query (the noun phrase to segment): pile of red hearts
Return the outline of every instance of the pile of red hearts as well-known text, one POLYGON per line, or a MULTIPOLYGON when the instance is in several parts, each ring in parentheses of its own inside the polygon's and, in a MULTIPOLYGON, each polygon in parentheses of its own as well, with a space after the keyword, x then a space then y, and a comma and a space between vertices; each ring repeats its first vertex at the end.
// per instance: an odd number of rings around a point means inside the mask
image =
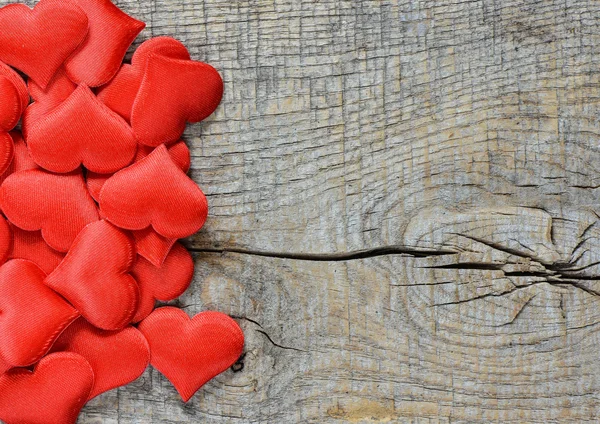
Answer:
POLYGON ((204 225, 208 210, 205 195, 186 174, 190 165, 190 152, 181 137, 187 123, 199 122, 213 113, 222 98, 223 84, 218 72, 209 65, 192 60, 185 46, 170 37, 149 39, 138 48, 129 64, 122 64, 125 53, 145 25, 125 14, 108 0, 42 0, 33 9, 16 3, 0 8, 0 209, 0 381, 0 419, 7 423, 74 423, 85 402, 104 392, 129 383, 140 376, 150 363, 170 380, 186 402, 206 382, 231 366, 240 357, 244 341, 242 331, 231 318, 216 312, 203 312, 192 319, 174 307, 154 308, 157 301, 170 301, 183 294, 192 280, 194 264, 191 255, 177 240, 192 235, 204 225), (20 122, 22 133, 14 130, 20 122))

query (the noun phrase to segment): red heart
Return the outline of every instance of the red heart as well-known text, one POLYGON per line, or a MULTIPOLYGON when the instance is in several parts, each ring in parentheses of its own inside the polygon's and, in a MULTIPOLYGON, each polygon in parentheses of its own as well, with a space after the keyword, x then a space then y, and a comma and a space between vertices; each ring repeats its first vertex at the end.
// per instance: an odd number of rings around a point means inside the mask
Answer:
POLYGON ((137 259, 132 271, 132 274, 138 283, 140 290, 140 300, 137 312, 132 322, 139 322, 148 316, 154 308, 155 300, 166 301, 170 301, 175 299, 182 295, 188 288, 193 278, 194 272, 194 262, 189 252, 181 244, 176 243, 170 251, 161 267, 157 267, 138 255, 137 259))
POLYGON ((60 176, 38 169, 16 172, 7 178, 0 188, 0 204, 4 213, 10 222, 24 230, 33 231, 41 230, 43 238, 51 247, 60 252, 67 252, 76 236, 86 225, 99 219, 98 212, 93 200, 88 194, 81 170, 60 176))
POLYGON ((132 109, 131 120, 132 127, 139 143, 151 146, 156 146, 178 140, 185 130, 186 122, 195 123, 204 119, 214 112, 221 100, 223 92, 223 82, 218 72, 210 65, 196 61, 175 59, 154 54, 149 58, 143 80, 132 109))
POLYGON ((9 370, 13 368, 11 365, 6 362, 1 358, 0 359, 0 376, 7 372, 9 370))
POLYGON ((152 227, 148 227, 148 228, 136 231, 132 231, 135 241, 138 255, 144 258, 157 267, 161 267, 163 263, 177 239, 172 239, 166 238, 154 231, 152 227))
POLYGON ((48 84, 45 89, 42 88, 32 80, 28 81, 28 86, 31 96, 35 102, 44 106, 45 114, 63 102, 74 92, 77 87, 77 85, 69 79, 63 67, 61 67, 48 84))
POLYGON ((4 264, 9 257, 9 254, 12 248, 13 242, 13 236, 8 222, 0 214, 0 264, 4 264))
POLYGON ((17 89, 21 100, 21 110, 24 111, 27 107, 29 103, 30 99, 29 93, 26 85, 22 78, 10 67, 0 61, 0 75, 8 78, 14 85, 17 89))
POLYGON ((82 83, 92 87, 96 87, 106 83, 116 74, 129 47, 136 37, 145 27, 144 23, 134 19, 124 13, 109 0, 76 0, 77 4, 86 12, 89 20, 89 31, 87 37, 75 52, 65 63, 65 67, 70 78, 77 83, 82 83))
POLYGON ((64 102, 37 121, 28 120, 27 142, 33 159, 42 167, 53 172, 64 173, 75 170, 81 165, 94 172, 101 173, 111 173, 121 169, 131 163, 137 150, 137 143, 130 127, 123 119, 98 100, 88 87, 81 85, 64 102))
POLYGON ((44 88, 58 69, 80 44, 84 39, 88 30, 88 20, 84 11, 76 5, 70 2, 61 0, 41 0, 33 10, 23 4, 10 4, 0 9, 0 60, 22 71, 44 88))
MULTIPOLYGON (((187 174, 191 164, 190 152, 189 149, 183 140, 182 140, 168 147, 169 154, 174 162, 187 174)), ((87 174, 86 179, 88 189, 92 197, 98 202, 100 193, 100 192, 104 184, 113 174, 100 174, 89 171, 87 174)), ((136 155, 134 159, 134 163, 138 162, 152 152, 154 148, 147 146, 139 146, 136 155)))
POLYGON ((9 133, 0 131, 0 173, 5 173, 9 168, 12 161, 14 157, 14 145, 12 137, 9 133))
POLYGON ((167 238, 183 238, 195 233, 202 227, 207 217, 208 209, 206 198, 198 187, 172 160, 165 146, 161 145, 148 156, 137 163, 117 173, 107 180, 100 194, 100 203, 101 211, 108 220, 119 227, 131 230, 143 230, 151 225, 158 233, 167 238))
POLYGON ((136 282, 130 273, 135 257, 133 241, 127 234, 105 221, 99 221, 86 226, 77 237, 67 255, 55 271, 46 278, 46 284, 64 297, 94 326, 107 330, 116 330, 124 328, 130 322, 137 310, 139 295, 139 290, 136 282))
POLYGON ((65 328, 80 315, 57 294, 43 284, 46 274, 36 265, 29 261, 17 259, 9 261, 0 268, 0 356, 7 362, 13 366, 28 366, 38 361, 50 348, 56 339, 65 328))
POLYGON ((10 370, 0 377, 0 418, 8 424, 74 424, 92 388, 94 381, 94 375, 91 366, 82 356, 68 352, 53 354, 43 358, 35 368, 33 372, 23 368, 10 370))
POLYGON ((12 247, 8 255, 8 259, 26 259, 36 264, 47 274, 51 273, 61 262, 65 255, 51 248, 45 241, 42 236, 40 231, 24 231, 11 224, 10 229, 12 233, 12 247))
POLYGON ((23 113, 21 98, 18 89, 11 80, 7 77, 0 75, 0 131, 4 131, 7 132, 13 129, 17 124, 21 117, 22 111, 23 113))
POLYGON ((133 55, 131 65, 124 64, 114 78, 106 85, 99 90, 98 95, 99 99, 129 122, 131 118, 131 113, 133 105, 143 79, 145 68, 149 57, 153 54, 157 54, 177 59, 190 60, 190 56, 188 50, 181 42, 169 37, 156 37, 142 43, 133 55))
POLYGON ((52 349, 53 352, 66 351, 76 353, 84 357, 90 364, 94 372, 95 379, 93 389, 89 395, 88 400, 115 388, 129 384, 141 376, 149 364, 150 356, 148 343, 142 333, 135 328, 130 326, 118 331, 108 331, 97 329, 81 317, 66 329, 54 345, 52 349))
POLYGON ((163 307, 156 310, 140 323, 139 329, 146 337, 150 346, 151 358, 151 364, 171 381, 186 403, 200 387, 213 378, 227 369, 237 361, 242 352, 244 344, 244 336, 242 331, 234 320, 226 315, 216 312, 203 312, 190 319, 185 312, 173 307, 163 307))
POLYGON ((14 142, 14 156, 9 166, 0 177, 0 184, 2 184, 6 178, 14 173, 21 171, 38 168, 34 161, 31 158, 21 134, 17 131, 13 131, 9 134, 14 142))

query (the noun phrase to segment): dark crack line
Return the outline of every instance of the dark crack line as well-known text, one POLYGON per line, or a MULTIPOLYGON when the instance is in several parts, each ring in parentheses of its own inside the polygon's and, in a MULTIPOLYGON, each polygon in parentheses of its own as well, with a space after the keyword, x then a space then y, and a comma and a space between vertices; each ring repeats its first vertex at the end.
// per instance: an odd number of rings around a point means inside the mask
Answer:
POLYGON ((457 251, 412 248, 398 245, 392 245, 377 248, 337 253, 305 253, 283 252, 276 252, 236 248, 198 248, 188 247, 189 250, 196 253, 214 253, 221 254, 232 253, 274 258, 311 261, 328 262, 357 260, 389 255, 405 255, 418 258, 449 255, 456 255, 457 251))
POLYGON ((525 253, 518 251, 518 250, 503 246, 497 243, 491 242, 480 238, 458 233, 451 233, 451 234, 469 239, 476 242, 480 243, 489 247, 511 255, 535 261, 541 263, 545 265, 541 260, 525 253))
POLYGON ((500 325, 494 326, 497 327, 501 327, 513 324, 518 318, 529 304, 536 298, 538 294, 536 294, 538 293, 534 294, 522 305, 521 306, 517 313, 513 316, 511 320, 507 322, 500 325))
POLYGON ((258 332, 264 335, 268 340, 273 345, 282 349, 289 350, 306 353, 307 351, 300 349, 297 348, 284 346, 277 343, 273 341, 271 337, 264 331, 260 330, 255 330, 258 332))

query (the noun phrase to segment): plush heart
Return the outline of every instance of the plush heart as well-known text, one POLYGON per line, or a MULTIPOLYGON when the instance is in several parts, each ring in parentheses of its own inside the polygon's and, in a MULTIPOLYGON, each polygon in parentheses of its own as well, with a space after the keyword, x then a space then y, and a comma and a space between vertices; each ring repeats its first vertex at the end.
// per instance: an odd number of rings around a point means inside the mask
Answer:
POLYGON ((15 150, 13 139, 9 133, 0 131, 0 173, 5 173, 9 168, 12 161, 14 157, 14 148, 15 150))
POLYGON ((37 169, 15 172, 5 180, 0 188, 0 204, 4 213, 10 222, 23 230, 32 231, 41 230, 43 238, 52 248, 61 252, 67 252, 76 236, 86 225, 99 219, 98 213, 95 203, 88 193, 81 171, 76 171, 68 174, 58 175, 37 169))
POLYGON ((18 89, 11 80, 7 77, 0 75, 0 131, 8 132, 14 128, 17 124, 23 111, 21 99, 18 89))
POLYGON ((130 326, 118 331, 108 331, 95 328, 84 319, 80 318, 66 329, 53 346, 52 351, 57 352, 64 351, 73 352, 83 356, 90 364, 94 372, 95 379, 93 388, 87 399, 91 399, 105 392, 132 382, 142 375, 149 364, 150 356, 148 343, 142 333, 135 328, 130 326))
MULTIPOLYGON (((182 140, 168 147, 169 153, 172 159, 183 171, 187 173, 191 164, 190 153, 189 149, 183 140, 182 140)), ((98 174, 91 171, 87 173, 86 182, 91 196, 97 201, 99 201, 100 192, 104 184, 113 174, 98 174)), ((139 145, 134 159, 134 163, 138 162, 152 152, 155 148, 139 145)))
POLYGON ((13 366, 28 366, 38 361, 50 348, 56 339, 65 328, 80 315, 77 311, 43 283, 46 274, 34 263, 18 259, 9 261, 0 268, 0 355, 5 361, 13 366))
POLYGON ((105 217, 111 222, 121 228, 132 230, 140 230, 152 226, 159 234, 167 238, 183 238, 195 233, 201 228, 206 220, 208 209, 206 198, 199 188, 172 160, 165 146, 161 145, 139 162, 117 173, 107 180, 100 193, 100 208, 105 217))
POLYGON ((0 265, 5 263, 9 257, 9 254, 12 248, 13 244, 13 235, 9 224, 0 214, 0 265))
MULTIPOLYGON (((14 173, 21 171, 38 168, 37 166, 31 157, 21 134, 17 131, 12 131, 10 135, 14 143, 14 153, 13 158, 8 167, 0 177, 0 184, 2 184, 6 178, 14 173)), ((2 145, 1 141, 0 145, 2 145)))
POLYGON ((194 262, 189 252, 181 244, 176 243, 170 251, 161 267, 157 267, 139 255, 133 268, 132 274, 138 283, 140 290, 140 300, 137 312, 132 322, 140 322, 150 314, 154 308, 155 300, 166 301, 174 300, 183 294, 189 286, 193 278, 194 272, 194 262))
POLYGON ((139 296, 139 290, 136 282, 130 273, 135 257, 133 241, 129 235, 105 221, 99 221, 86 226, 77 237, 63 261, 46 279, 46 284, 65 298, 94 326, 107 330, 118 330, 130 323, 137 309, 139 296))
POLYGON ((210 65, 195 61, 174 59, 153 54, 148 61, 142 83, 132 109, 131 120, 132 127, 139 143, 151 146, 156 146, 178 140, 185 130, 186 122, 193 123, 199 122, 212 114, 220 102, 223 94, 223 82, 218 72, 210 65))
POLYGON ((65 173, 75 170, 81 165, 94 172, 101 173, 111 173, 121 169, 131 163, 137 150, 137 143, 130 127, 123 119, 98 100, 88 87, 81 85, 61 104, 37 121, 28 120, 27 141, 32 157, 38 165, 52 172, 65 173))
POLYGON ((45 241, 42 236, 40 231, 28 231, 22 230, 14 225, 10 225, 10 229, 12 233, 12 247, 8 254, 8 259, 26 259, 36 264, 47 274, 51 273, 61 262, 65 255, 51 248, 45 241))
POLYGON ((84 11, 74 3, 60 0, 42 0, 32 9, 23 4, 11 4, 0 8, 0 60, 22 71, 44 88, 59 68, 64 62, 83 41, 88 31, 88 19, 84 11))
POLYGON ((151 358, 151 364, 171 381, 184 401, 188 401, 201 386, 233 365, 241 355, 244 344, 244 336, 242 331, 234 320, 226 315, 216 312, 203 312, 190 319, 185 312, 173 307, 163 307, 156 310, 140 323, 139 329, 146 337, 150 346, 151 358))
POLYGON ((148 59, 152 54, 156 54, 177 59, 190 60, 190 56, 186 47, 178 41, 169 37, 156 37, 142 43, 133 55, 131 65, 124 64, 114 78, 106 85, 101 88, 98 93, 98 98, 129 122, 131 118, 131 113, 133 105, 141 84, 148 59))
POLYGON ((21 100, 21 110, 25 110, 29 104, 30 98, 27 87, 23 79, 10 67, 4 63, 0 62, 0 75, 5 77, 9 79, 17 89, 21 100))
POLYGON ((75 83, 70 80, 65 71, 64 67, 59 68, 54 76, 45 88, 41 87, 32 80, 28 80, 28 89, 33 100, 44 105, 46 112, 48 112, 63 102, 74 92, 77 87, 75 83))
POLYGON ((161 267, 174 244, 176 243, 177 239, 170 238, 166 238, 157 233, 152 227, 148 227, 142 230, 132 231, 136 243, 136 247, 138 255, 144 258, 157 267, 161 267))
POLYGON ((145 27, 144 23, 134 19, 123 12, 109 0, 76 0, 77 4, 86 12, 89 20, 89 31, 87 37, 75 52, 65 63, 66 72, 72 80, 80 84, 85 84, 91 87, 96 87, 106 83, 116 74, 129 47, 136 37, 145 27))
POLYGON ((62 352, 49 355, 41 360, 32 372, 25 368, 12 369, 0 377, 0 419, 9 424, 74 424, 87 399, 94 382, 94 375, 90 364, 80 355, 68 352, 62 352))

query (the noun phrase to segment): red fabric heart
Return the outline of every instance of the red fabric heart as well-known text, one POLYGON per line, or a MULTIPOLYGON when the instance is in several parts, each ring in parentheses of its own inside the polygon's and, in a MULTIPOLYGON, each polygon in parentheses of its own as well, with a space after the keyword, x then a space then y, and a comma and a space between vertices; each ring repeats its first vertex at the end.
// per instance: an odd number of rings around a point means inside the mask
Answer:
POLYGON ((25 83, 21 77, 10 67, 4 63, 0 62, 0 75, 8 78, 18 90, 21 101, 21 110, 24 111, 27 107, 30 100, 30 96, 25 83))
POLYGON ((12 233, 12 247, 8 254, 8 259, 26 259, 36 264, 47 274, 51 273, 61 262, 65 255, 51 248, 44 240, 40 231, 24 231, 13 225, 9 225, 12 233))
POLYGON ((161 55, 177 59, 190 60, 190 56, 188 50, 181 42, 169 37, 156 37, 142 43, 133 55, 131 65, 124 64, 112 81, 100 89, 98 93, 98 98, 129 122, 130 122, 133 105, 141 84, 148 59, 153 54, 161 55))
POLYGON ((56 339, 67 326, 79 316, 78 312, 74 309, 57 294, 44 285, 43 281, 46 275, 39 267, 31 262, 19 259, 9 261, 0 268, 0 355, 5 361, 13 366, 28 366, 38 361, 50 348, 56 339))
POLYGON ((111 222, 121 228, 132 230, 143 230, 151 225, 161 235, 167 238, 183 238, 195 233, 204 225, 209 210, 205 196, 195 183, 172 161, 165 146, 161 145, 148 156, 137 163, 117 173, 105 182, 100 194, 100 205, 102 213, 111 222))
POLYGON ((14 145, 13 140, 10 134, 6 132, 0 132, 0 173, 5 173, 8 169, 14 157, 14 145))
POLYGON ((244 344, 244 336, 242 331, 234 320, 226 315, 216 312, 203 312, 190 319, 185 312, 173 307, 163 307, 156 310, 140 323, 139 329, 146 337, 150 346, 151 358, 151 364, 171 381, 186 403, 200 387, 235 363, 242 353, 244 344))
POLYGON ((98 100, 88 87, 82 85, 75 90, 68 99, 39 120, 35 121, 28 120, 27 142, 33 159, 42 167, 53 172, 64 173, 75 170, 81 165, 94 172, 101 173, 111 173, 121 169, 131 163, 137 150, 137 143, 130 127, 123 119, 98 100))
MULTIPOLYGON (((187 174, 191 164, 190 152, 189 149, 183 140, 182 140, 168 147, 169 154, 174 162, 187 174)), ((96 201, 99 201, 100 192, 104 184, 113 174, 99 174, 90 171, 87 174, 86 180, 89 192, 96 201)), ((147 146, 139 146, 136 155, 134 159, 134 163, 138 162, 152 152, 154 148, 147 146)))
POLYGON ((28 88, 32 98, 35 102, 43 104, 47 112, 59 105, 63 102, 74 92, 77 87, 75 83, 70 80, 65 71, 64 67, 60 67, 57 71, 53 78, 49 82, 45 89, 41 87, 32 80, 28 81, 28 88))
POLYGON ((29 152, 21 134, 17 131, 13 131, 9 134, 14 142, 14 153, 13 158, 10 164, 3 174, 0 175, 0 184, 2 184, 6 178, 14 173, 21 171, 38 168, 37 165, 30 156, 29 152))
POLYGON ((80 84, 85 84, 91 87, 96 87, 106 83, 116 74, 129 47, 136 37, 144 29, 145 24, 128 16, 108 0, 76 0, 77 4, 86 12, 89 20, 89 31, 87 37, 75 52, 65 63, 66 72, 72 80, 80 84))
POLYGON ((61 252, 67 252, 76 236, 86 225, 99 219, 98 212, 93 199, 89 196, 81 171, 60 175, 53 174, 39 169, 16 172, 5 180, 0 188, 0 204, 4 213, 11 223, 24 230, 31 231, 41 230, 43 238, 52 248, 61 252))
POLYGON ((136 244, 137 252, 139 255, 147 260, 156 267, 160 267, 163 263, 177 239, 172 239, 166 238, 154 231, 152 227, 148 227, 148 228, 136 231, 132 231, 136 244))
POLYGON ((81 317, 66 329, 54 345, 52 349, 53 352, 67 351, 76 353, 84 357, 90 364, 94 372, 95 379, 93 389, 89 395, 88 400, 115 388, 129 384, 141 376, 149 364, 150 354, 148 343, 142 333, 135 328, 130 326, 118 331, 108 331, 97 329, 81 317))
POLYGON ((154 308, 155 300, 166 301, 170 301, 175 299, 182 295, 188 288, 193 278, 194 272, 194 262, 189 252, 181 244, 176 243, 170 251, 161 267, 157 267, 138 255, 137 259, 132 271, 132 274, 138 283, 140 290, 140 300, 137 312, 132 322, 140 322, 150 314, 154 308))
POLYGON ((158 55, 152 55, 148 61, 143 80, 132 109, 131 120, 132 127, 139 143, 151 146, 156 146, 178 140, 185 130, 186 122, 195 123, 200 121, 212 114, 220 102, 223 94, 223 82, 218 72, 210 65, 195 61, 174 59, 158 55))
POLYGON ((59 68, 64 62, 83 41, 88 31, 88 19, 84 11, 72 2, 58 0, 42 0, 32 9, 23 4, 11 4, 0 8, 0 60, 22 71, 44 88, 59 68))
POLYGON ((2 76, 0 74, 0 131, 4 131, 7 132, 13 129, 17 124, 23 111, 21 98, 18 89, 8 77, 2 76))
POLYGON ((139 296, 139 290, 136 282, 130 273, 135 257, 133 241, 129 235, 105 221, 100 221, 86 226, 77 237, 67 255, 55 271, 46 278, 46 284, 67 299, 92 325, 105 330, 118 330, 130 323, 137 309, 139 296))
POLYGON ((74 424, 87 399, 94 382, 94 375, 91 366, 82 356, 68 352, 53 354, 43 358, 35 368, 33 372, 23 368, 15 369, 9 371, 0 377, 0 419, 9 424, 74 424))
POLYGON ((0 215, 0 264, 4 264, 7 260, 13 244, 13 236, 8 222, 0 215))
POLYGON ((1 358, 0 359, 0 376, 7 372, 9 370, 13 368, 13 367, 1 358))

